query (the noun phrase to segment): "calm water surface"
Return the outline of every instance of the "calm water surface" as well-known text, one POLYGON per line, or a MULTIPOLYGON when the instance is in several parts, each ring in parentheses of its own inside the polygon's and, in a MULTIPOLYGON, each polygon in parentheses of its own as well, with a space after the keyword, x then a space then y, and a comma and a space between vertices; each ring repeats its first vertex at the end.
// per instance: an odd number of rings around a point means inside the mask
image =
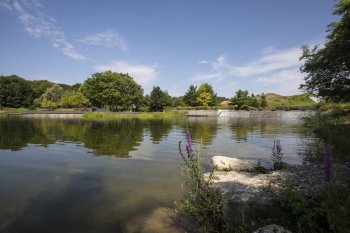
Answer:
MULTIPOLYGON (((178 141, 185 141, 186 121, 144 120, 87 121, 82 120, 6 118, 0 118, 0 232, 36 233, 47 232, 141 232, 145 221, 159 208, 174 208, 174 203, 181 195, 181 179, 178 163, 178 141)), ((214 155, 225 155, 248 159, 260 159, 266 165, 271 164, 271 147, 275 138, 280 138, 285 161, 291 163, 302 163, 304 154, 309 150, 306 141, 311 139, 302 127, 301 122, 294 120, 289 121, 273 119, 262 120, 221 118, 189 118, 188 123, 196 148, 201 139, 205 149, 204 151, 207 159, 214 155)))

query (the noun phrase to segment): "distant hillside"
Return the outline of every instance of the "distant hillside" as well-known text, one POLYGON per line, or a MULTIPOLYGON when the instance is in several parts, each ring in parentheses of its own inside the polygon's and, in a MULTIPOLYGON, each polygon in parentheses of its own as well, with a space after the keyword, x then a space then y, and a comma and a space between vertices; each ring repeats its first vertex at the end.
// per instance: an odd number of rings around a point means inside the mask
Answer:
MULTIPOLYGON (((273 93, 269 93, 265 94, 268 106, 267 108, 269 109, 286 110, 299 110, 312 109, 316 107, 316 102, 311 99, 307 94, 294 95, 290 96, 284 96, 273 93)), ((229 101, 223 101, 219 104, 223 107, 229 107, 231 102, 229 101)), ((261 96, 256 94, 255 98, 259 101, 261 100, 261 96)))
MULTIPOLYGON (((316 103, 306 94, 295 95, 289 96, 283 96, 273 93, 268 93, 266 94, 265 94, 267 102, 268 102, 268 108, 283 109, 302 109, 311 108, 315 107, 316 103)), ((257 96, 258 99, 261 96, 257 96)))

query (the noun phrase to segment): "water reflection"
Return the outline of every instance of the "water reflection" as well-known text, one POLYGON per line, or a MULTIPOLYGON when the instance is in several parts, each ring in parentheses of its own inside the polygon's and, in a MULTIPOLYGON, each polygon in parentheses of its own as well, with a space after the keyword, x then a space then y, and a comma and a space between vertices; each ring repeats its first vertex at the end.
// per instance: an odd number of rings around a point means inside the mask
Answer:
MULTIPOLYGON (((141 232, 147 224, 156 224, 150 219, 162 217, 165 208, 173 209, 173 203, 181 194, 181 178, 178 165, 178 141, 184 140, 186 129, 186 121, 150 120, 133 119, 109 121, 97 121, 40 119, 0 118, 0 232, 116 232, 141 232), (115 159, 130 156, 134 159, 115 159), (92 152, 95 156, 86 153, 92 152)), ((187 123, 195 145, 202 140, 207 158, 217 154, 256 160, 271 161, 271 146, 275 137, 281 138, 285 162, 300 163, 304 152, 308 150, 308 145, 301 142, 308 137, 300 124, 296 122, 284 122, 271 119, 267 120, 258 120, 223 118, 188 118, 187 123)))
POLYGON ((69 141, 79 143, 83 143, 85 147, 91 149, 93 154, 97 156, 104 155, 110 155, 118 157, 129 157, 130 152, 136 149, 144 139, 144 130, 149 130, 153 143, 158 144, 172 129, 174 123, 170 121, 158 120, 147 121, 136 119, 129 119, 113 121, 92 121, 74 120, 34 119, 26 119, 0 118, 0 149, 9 149, 14 151, 22 149, 29 144, 36 144, 44 146, 60 141, 69 141))
MULTIPOLYGON (((192 138, 195 142, 202 142, 203 145, 210 145, 215 137, 219 128, 217 118, 199 117, 190 117, 188 120, 188 125, 192 138)), ((185 133, 186 125, 181 125, 184 129, 184 133, 185 133)))
POLYGON ((159 144, 162 140, 163 138, 167 136, 172 129, 174 124, 174 122, 167 120, 160 119, 158 120, 150 120, 148 123, 150 133, 152 141, 155 144, 159 144))

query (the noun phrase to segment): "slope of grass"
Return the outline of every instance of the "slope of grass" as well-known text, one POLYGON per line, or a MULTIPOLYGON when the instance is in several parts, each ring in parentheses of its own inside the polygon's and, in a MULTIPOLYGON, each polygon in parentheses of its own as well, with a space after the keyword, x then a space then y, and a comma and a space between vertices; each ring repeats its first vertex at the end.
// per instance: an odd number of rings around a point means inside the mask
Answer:
POLYGON ((315 109, 316 107, 316 102, 313 101, 309 96, 304 94, 288 96, 283 96, 271 93, 265 94, 268 105, 268 108, 272 109, 283 110, 296 110, 311 109, 315 109))

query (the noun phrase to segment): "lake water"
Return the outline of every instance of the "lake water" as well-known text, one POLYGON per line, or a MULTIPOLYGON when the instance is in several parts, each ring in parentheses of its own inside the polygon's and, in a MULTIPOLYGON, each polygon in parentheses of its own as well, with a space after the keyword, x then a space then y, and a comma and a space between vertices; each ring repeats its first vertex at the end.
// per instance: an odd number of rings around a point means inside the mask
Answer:
MULTIPOLYGON (((186 120, 169 121, 165 120, 141 120, 87 121, 76 119, 56 119, 0 118, 0 232, 34 233, 45 232, 141 232, 147 222, 153 226, 149 221, 157 210, 164 208, 174 209, 174 203, 181 195, 182 183, 178 161, 178 141, 185 141, 186 120)), ((212 155, 224 155, 247 159, 261 160, 266 166, 271 165, 271 147, 275 138, 280 138, 285 162, 297 164, 303 162, 303 157, 309 150, 307 141, 313 140, 302 127, 302 122, 296 120, 260 119, 237 119, 220 117, 218 118, 189 118, 188 123, 196 149, 200 147, 198 143, 202 140, 205 155, 208 161, 212 155)), ((154 229, 154 233, 160 230, 154 229)))

